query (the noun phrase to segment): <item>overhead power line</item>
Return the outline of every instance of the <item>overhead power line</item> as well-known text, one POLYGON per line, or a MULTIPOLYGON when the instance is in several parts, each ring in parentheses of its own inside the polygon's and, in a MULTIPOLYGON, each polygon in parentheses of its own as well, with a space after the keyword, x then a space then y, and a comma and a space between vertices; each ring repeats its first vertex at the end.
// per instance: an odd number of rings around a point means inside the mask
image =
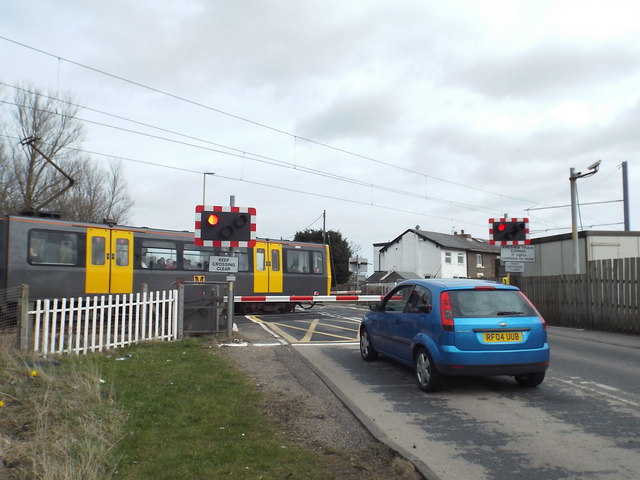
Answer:
POLYGON ((422 176, 426 178, 473 190, 483 193, 530 204, 535 202, 529 200, 521 199, 492 191, 431 175, 378 159, 338 147, 316 140, 294 134, 285 130, 210 106, 197 101, 120 76, 52 53, 0 35, 0 39, 19 46, 76 66, 117 80, 176 100, 223 115, 284 135, 342 153, 406 172, 422 176))
MULTIPOLYGON (((528 208, 524 210, 528 212, 539 210, 555 209, 560 208, 566 208, 571 207, 571 204, 567 204, 563 205, 557 205, 555 206, 528 208)), ((580 203, 581 206, 594 205, 614 203, 620 203, 624 200, 611 200, 609 201, 588 202, 580 203)))
MULTIPOLYGON (((205 140, 160 128, 160 130, 204 143, 210 143, 218 147, 230 149, 232 151, 227 151, 152 134, 92 120, 86 119, 76 116, 75 118, 79 121, 159 140, 230 156, 241 158, 282 168, 290 169, 363 187, 386 192, 452 206, 456 206, 470 210, 493 214, 493 209, 485 208, 441 198, 420 194, 383 185, 375 184, 319 170, 264 156, 242 151, 205 140)), ((27 108, 54 115, 60 115, 61 112, 36 109, 32 106, 5 101, 0 101, 2 103, 18 107, 27 108)), ((82 106, 66 101, 62 102, 81 108, 82 106)), ((155 129, 155 126, 132 121, 155 129)), ((57 101, 55 97, 44 96, 57 101)), ((37 94, 36 92, 27 91, 28 93, 37 94)))
MULTIPOLYGON (((326 194, 297 189, 261 182, 249 180, 245 178, 232 177, 219 174, 215 174, 215 177, 227 180, 247 183, 253 185, 275 189, 310 196, 335 200, 365 206, 369 206, 397 212, 428 217, 465 224, 479 226, 485 226, 485 223, 476 223, 450 217, 440 216, 428 213, 413 210, 409 210, 375 203, 352 199, 326 194)), ((168 165, 126 157, 114 155, 67 146, 65 149, 77 152, 109 158, 128 162, 132 162, 147 165, 202 175, 204 172, 197 170, 168 165)), ((20 140, 16 137, 4 134, 0 134, 0 136, 16 141, 20 140)))
MULTIPOLYGON (((552 231, 561 230, 572 230, 571 226, 566 227, 562 227, 543 229, 537 229, 531 230, 530 234, 535 234, 552 231)), ((595 227, 612 226, 621 225, 625 222, 615 222, 612 223, 593 224, 581 227, 584 229, 591 229, 595 227)))

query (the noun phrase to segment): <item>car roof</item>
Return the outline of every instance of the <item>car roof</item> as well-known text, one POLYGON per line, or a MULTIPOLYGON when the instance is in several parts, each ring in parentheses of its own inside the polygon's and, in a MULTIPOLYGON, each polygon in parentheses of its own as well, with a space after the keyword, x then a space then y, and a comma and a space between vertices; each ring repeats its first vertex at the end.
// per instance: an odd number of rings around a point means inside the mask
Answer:
POLYGON ((478 279, 462 279, 458 278, 454 279, 449 279, 437 278, 435 279, 412 279, 401 282, 397 285, 410 284, 420 285, 432 289, 446 290, 457 289, 472 289, 478 287, 486 287, 498 289, 513 290, 520 290, 515 286, 504 284, 498 282, 478 279))

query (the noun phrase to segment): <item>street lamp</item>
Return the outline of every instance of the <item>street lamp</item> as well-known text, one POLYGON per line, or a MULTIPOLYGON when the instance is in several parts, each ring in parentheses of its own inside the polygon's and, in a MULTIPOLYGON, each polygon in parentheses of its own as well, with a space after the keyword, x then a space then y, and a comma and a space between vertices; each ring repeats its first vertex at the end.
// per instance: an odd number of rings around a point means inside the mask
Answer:
POLYGON ((204 207, 205 203, 206 183, 206 176, 209 175, 215 175, 215 173, 213 172, 205 172, 207 171, 203 172, 203 186, 202 190, 203 194, 202 204, 204 207))
POLYGON ((571 201, 572 229, 572 238, 574 258, 574 274, 580 274, 579 253, 578 233, 577 228, 578 209, 577 190, 577 180, 580 178, 584 178, 592 176, 598 172, 601 161, 600 159, 588 167, 589 171, 584 173, 576 172, 575 168, 570 169, 571 201))

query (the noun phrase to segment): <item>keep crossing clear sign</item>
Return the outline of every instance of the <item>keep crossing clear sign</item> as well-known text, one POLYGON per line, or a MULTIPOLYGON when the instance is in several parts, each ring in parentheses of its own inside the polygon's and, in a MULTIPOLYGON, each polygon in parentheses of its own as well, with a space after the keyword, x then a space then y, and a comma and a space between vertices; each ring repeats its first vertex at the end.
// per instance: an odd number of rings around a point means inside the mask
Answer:
POLYGON ((210 272, 225 273, 238 273, 238 257, 214 256, 210 256, 209 269, 210 272))

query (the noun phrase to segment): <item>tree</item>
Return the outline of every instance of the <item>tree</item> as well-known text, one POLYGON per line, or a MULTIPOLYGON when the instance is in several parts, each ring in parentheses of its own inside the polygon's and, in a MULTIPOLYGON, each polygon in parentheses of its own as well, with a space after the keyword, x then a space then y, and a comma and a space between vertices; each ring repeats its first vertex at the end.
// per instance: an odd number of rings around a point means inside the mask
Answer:
POLYGON ((0 138, 0 164, 3 168, 0 177, 0 214, 28 213, 38 214, 55 212, 64 218, 98 222, 106 218, 122 223, 133 204, 127 192, 120 164, 113 164, 108 175, 87 156, 82 154, 80 148, 83 136, 82 124, 76 117, 79 108, 67 99, 58 99, 34 89, 15 87, 16 92, 13 102, 3 102, 10 107, 2 112, 4 119, 4 136, 0 138), (69 184, 69 180, 52 165, 50 161, 75 180, 74 186, 61 195, 55 196, 69 184), (35 148, 25 141, 32 138, 35 148))
MULTIPOLYGON (((349 282, 351 275, 349 271, 349 260, 353 254, 349 244, 339 231, 330 230, 324 233, 326 237, 326 243, 329 243, 332 263, 333 281, 335 285, 345 284, 349 282)), ((323 244, 323 230, 317 230, 307 229, 305 230, 296 232, 294 240, 299 241, 323 244)))
POLYGON ((65 217, 81 221, 94 222, 101 222, 106 219, 115 223, 125 223, 127 215, 133 204, 126 190, 121 163, 113 161, 110 165, 106 176, 104 171, 93 168, 91 161, 85 159, 81 161, 76 180, 76 186, 63 197, 57 208, 65 217))

